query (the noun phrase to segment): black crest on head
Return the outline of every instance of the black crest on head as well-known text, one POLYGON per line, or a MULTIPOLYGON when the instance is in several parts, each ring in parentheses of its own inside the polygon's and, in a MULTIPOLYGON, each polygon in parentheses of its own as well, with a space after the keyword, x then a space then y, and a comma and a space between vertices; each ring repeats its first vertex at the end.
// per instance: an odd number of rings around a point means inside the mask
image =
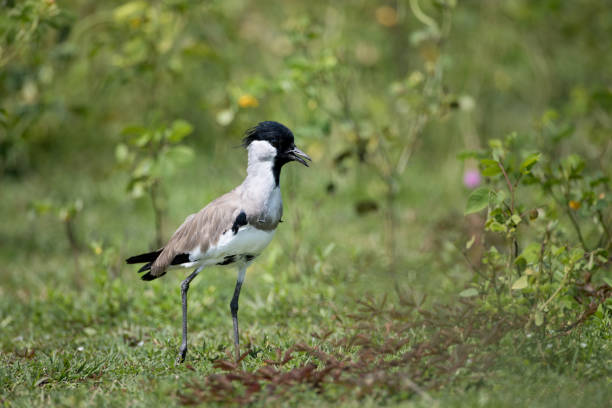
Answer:
POLYGON ((280 123, 273 121, 265 121, 260 123, 256 126, 247 130, 242 144, 246 148, 254 141, 267 141, 279 151, 284 151, 293 147, 294 143, 294 136, 290 129, 280 123))

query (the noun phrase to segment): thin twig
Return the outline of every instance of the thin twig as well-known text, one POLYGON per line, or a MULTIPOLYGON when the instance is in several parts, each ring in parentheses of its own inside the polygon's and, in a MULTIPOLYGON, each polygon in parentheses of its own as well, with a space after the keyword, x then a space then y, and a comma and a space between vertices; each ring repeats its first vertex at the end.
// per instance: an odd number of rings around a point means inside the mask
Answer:
POLYGON ((511 197, 511 211, 513 215, 514 213, 514 188, 513 188, 508 176, 503 165, 499 159, 497 162, 505 178, 511 197))
POLYGON ((566 272, 560 284, 555 291, 544 303, 540 308, 540 310, 544 310, 549 303, 555 298, 565 285, 567 279, 574 268, 574 267, 573 263, 572 266, 566 270, 566 272))
POLYGON ((607 238, 607 243, 609 246, 611 239, 611 234, 604 219, 603 214, 601 210, 597 210, 598 219, 604 230, 605 235, 607 238))
POLYGON ((439 33, 439 29, 438 25, 435 20, 424 13, 420 7, 417 0, 410 0, 409 4, 412 11, 414 15, 418 20, 424 24, 429 27, 437 33, 439 33))

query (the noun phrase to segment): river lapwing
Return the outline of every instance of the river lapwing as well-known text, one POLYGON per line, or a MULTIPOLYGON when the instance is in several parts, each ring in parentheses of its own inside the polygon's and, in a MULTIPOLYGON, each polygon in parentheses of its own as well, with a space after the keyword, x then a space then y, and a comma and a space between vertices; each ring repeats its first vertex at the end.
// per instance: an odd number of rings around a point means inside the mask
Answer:
POLYGON ((187 350, 187 293, 191 281, 207 266, 219 265, 223 266, 232 265, 237 267, 238 276, 230 307, 232 319, 236 358, 239 359, 238 301, 247 268, 271 241, 282 215, 282 202, 279 182, 281 167, 290 161, 296 161, 308 167, 309 156, 295 146, 293 133, 285 126, 275 121, 264 121, 247 131, 242 143, 248 152, 247 176, 238 187, 214 200, 197 213, 189 215, 163 248, 153 252, 132 256, 125 261, 129 264, 145 263, 137 272, 147 272, 141 278, 147 282, 161 277, 171 268, 196 268, 181 284, 182 308, 182 341, 177 362, 184 362, 187 350))

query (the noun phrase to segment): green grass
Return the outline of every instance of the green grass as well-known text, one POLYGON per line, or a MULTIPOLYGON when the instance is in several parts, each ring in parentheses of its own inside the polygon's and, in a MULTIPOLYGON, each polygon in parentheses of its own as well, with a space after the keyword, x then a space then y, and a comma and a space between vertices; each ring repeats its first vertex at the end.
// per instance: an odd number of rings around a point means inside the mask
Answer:
MULTIPOLYGON (((0 209, 1 268, 0 298, 0 402, 6 406, 179 406, 178 393, 188 385, 218 371, 212 362, 232 355, 229 303, 235 280, 235 269, 210 268, 192 283, 189 300, 189 351, 185 365, 174 366, 180 338, 180 304, 179 285, 184 274, 177 271, 151 283, 140 282, 134 268, 121 263, 126 256, 152 247, 151 211, 146 200, 133 201, 125 196, 122 176, 112 173, 98 179, 68 178, 60 170, 5 184, 0 209), (30 200, 46 197, 87 197, 77 223, 80 241, 102 250, 99 254, 88 246, 82 249, 77 272, 61 223, 53 216, 33 218, 27 211, 30 200)), ((283 173, 285 216, 274 242, 248 272, 240 303, 241 342, 253 350, 242 362, 242 368, 252 371, 263 366, 265 360, 299 342, 326 347, 311 334, 335 327, 355 309, 356 301, 369 293, 379 298, 387 292, 393 300, 393 281, 385 265, 379 213, 357 216, 353 209, 355 186, 340 183, 335 195, 328 195, 322 187, 326 175, 323 169, 293 167, 283 173)), ((500 357, 481 381, 473 385, 462 380, 462 373, 445 387, 428 391, 438 406, 604 406, 610 399, 610 338, 595 334, 590 338, 571 337, 546 355, 502 343, 500 357), (584 340, 596 351, 576 356, 572 352, 584 340)), ((448 188, 435 189, 422 177, 415 177, 427 166, 416 163, 408 170, 406 192, 401 198, 400 254, 402 268, 397 272, 401 285, 428 296, 430 301, 450 301, 470 276, 465 267, 443 268, 444 262, 436 253, 423 250, 423 241, 437 231, 436 222, 450 209, 435 207, 435 202, 458 203, 450 212, 460 213, 463 193, 453 175, 457 173, 457 163, 451 162, 439 170, 448 188)), ((241 180, 240 172, 219 173, 220 163, 208 158, 190 166, 164 185, 170 194, 167 234, 182 218, 241 180)), ((412 394, 388 395, 375 393, 358 398, 355 391, 331 386, 322 394, 300 387, 281 399, 262 396, 257 405, 317 405, 376 406, 383 404, 403 406, 432 406, 430 402, 412 394)), ((345 357, 356 356, 357 349, 350 349, 345 357)), ((295 364, 303 363, 306 357, 297 357, 295 364)))

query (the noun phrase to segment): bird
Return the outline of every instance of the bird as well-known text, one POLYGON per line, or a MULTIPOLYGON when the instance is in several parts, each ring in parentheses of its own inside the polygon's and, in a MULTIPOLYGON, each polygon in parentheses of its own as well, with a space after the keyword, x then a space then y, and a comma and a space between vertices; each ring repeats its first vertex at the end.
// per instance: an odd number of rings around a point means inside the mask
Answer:
POLYGON ((280 186, 280 172, 285 164, 295 161, 307 167, 312 160, 308 155, 296 147, 292 131, 283 124, 273 121, 262 121, 245 132, 242 145, 248 152, 247 174, 243 182, 234 189, 212 201, 198 212, 187 216, 165 245, 158 250, 133 256, 125 260, 129 264, 144 264, 138 271, 144 281, 152 281, 163 276, 170 270, 178 268, 196 268, 181 282, 182 318, 182 340, 176 363, 184 363, 187 352, 187 295, 190 283, 205 268, 211 266, 235 266, 237 270, 237 279, 230 305, 233 327, 235 359, 240 359, 238 316, 238 306, 240 293, 247 269, 270 243, 281 220, 283 208, 280 186))

